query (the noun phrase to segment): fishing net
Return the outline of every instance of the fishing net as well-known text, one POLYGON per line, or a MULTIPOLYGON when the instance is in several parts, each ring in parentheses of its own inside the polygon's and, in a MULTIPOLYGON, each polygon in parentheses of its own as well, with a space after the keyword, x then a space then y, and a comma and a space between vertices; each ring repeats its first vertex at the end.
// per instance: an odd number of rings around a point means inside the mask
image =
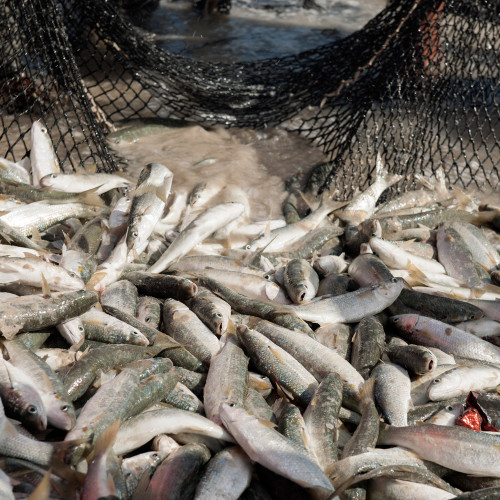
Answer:
POLYGON ((155 6, 155 2, 124 0, 6 0, 0 15, 0 109, 2 154, 16 161, 29 154, 29 126, 33 119, 41 118, 46 122, 63 168, 96 166, 100 170, 113 170, 117 162, 106 146, 105 135, 117 121, 152 117, 185 120, 203 124, 258 128, 280 124, 310 139, 328 155, 329 164, 320 187, 335 186, 346 196, 372 182, 378 154, 391 172, 406 174, 398 189, 411 187, 416 173, 431 176, 442 166, 449 182, 460 187, 496 188, 500 185, 499 74, 500 41, 499 2, 484 0, 396 0, 359 31, 329 44, 294 55, 266 60, 225 64, 193 60, 158 48, 146 30, 134 25, 138 8, 155 6))

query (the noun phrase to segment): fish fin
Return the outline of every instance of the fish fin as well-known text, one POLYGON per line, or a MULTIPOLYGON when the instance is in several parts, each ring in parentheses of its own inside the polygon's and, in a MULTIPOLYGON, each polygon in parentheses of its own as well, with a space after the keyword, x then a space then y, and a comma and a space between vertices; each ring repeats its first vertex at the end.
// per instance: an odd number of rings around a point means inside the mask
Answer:
POLYGON ((44 298, 49 298, 51 295, 51 291, 48 283, 42 271, 41 275, 42 287, 42 293, 44 298))
POLYGON ((100 197, 98 193, 97 193, 101 186, 97 186, 97 187, 81 192, 76 198, 80 203, 99 207, 106 207, 105 203, 100 197))
POLYGON ((268 345, 268 349, 274 357, 278 359, 280 362, 285 363, 285 362, 282 355, 277 349, 272 346, 268 345))
POLYGON ((361 387, 359 394, 359 400, 368 399, 374 400, 374 389, 375 377, 373 376, 371 377, 365 381, 361 387))
POLYGON ((86 457, 87 462, 89 463, 99 455, 103 456, 108 454, 112 447, 115 441, 121 423, 121 419, 117 419, 105 429, 97 439, 91 454, 86 457))
POLYGON ((32 238, 31 236, 32 241, 38 242, 42 241, 42 239, 39 231, 35 226, 32 231, 32 238))
POLYGON ((276 387, 278 395, 284 399, 285 401, 289 402, 293 400, 293 395, 291 395, 289 391, 287 391, 278 383, 276 383, 276 387))
POLYGON ((50 481, 51 471, 50 467, 47 472, 43 477, 36 487, 32 492, 27 498, 27 500, 48 500, 50 497, 51 484, 50 481))
MULTIPOLYGON (((85 340, 85 339, 83 336, 82 339, 78 342, 77 343, 70 346, 69 349, 70 352, 77 352, 83 344, 85 340)), ((90 347, 89 345, 83 352, 81 357, 83 357, 89 351, 90 347)))
POLYGON ((268 428, 276 428, 277 426, 276 424, 268 420, 263 419, 256 417, 256 418, 260 424, 268 428))
POLYGON ((0 232, 0 236, 9 244, 11 244, 14 240, 7 234, 3 232, 0 232))
POLYGON ((63 246, 63 255, 66 250, 71 248, 71 241, 69 237, 66 232, 63 232, 64 240, 65 244, 63 246))

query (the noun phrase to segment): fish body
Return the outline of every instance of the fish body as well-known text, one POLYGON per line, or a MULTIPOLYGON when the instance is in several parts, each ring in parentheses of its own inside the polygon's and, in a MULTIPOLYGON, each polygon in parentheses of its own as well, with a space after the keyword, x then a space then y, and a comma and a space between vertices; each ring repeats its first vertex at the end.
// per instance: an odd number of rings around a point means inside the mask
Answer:
POLYGON ((314 498, 325 499, 333 492, 330 483, 317 464, 310 458, 308 454, 280 434, 266 421, 261 420, 241 408, 225 403, 221 406, 221 417, 225 427, 229 430, 239 444, 251 459, 263 465, 273 471, 310 490, 314 498))
POLYGON ((39 120, 32 122, 31 133, 30 132, 31 141, 31 149, 30 160, 31 164, 33 185, 37 187, 41 186, 40 181, 44 176, 54 173, 59 173, 60 169, 56 154, 46 127, 39 120))
POLYGON ((169 265, 185 255, 195 246, 219 228, 240 216, 244 210, 244 205, 236 202, 228 202, 208 209, 200 215, 183 230, 179 235, 171 244, 166 251, 155 264, 148 269, 149 272, 158 273, 164 271, 169 265))

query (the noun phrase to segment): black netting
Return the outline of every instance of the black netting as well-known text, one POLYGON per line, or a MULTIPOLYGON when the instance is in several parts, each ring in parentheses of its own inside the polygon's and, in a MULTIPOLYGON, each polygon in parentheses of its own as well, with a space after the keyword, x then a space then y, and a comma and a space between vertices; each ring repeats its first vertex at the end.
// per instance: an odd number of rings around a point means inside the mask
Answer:
POLYGON ((400 188, 411 186, 415 172, 431 175, 441 166, 450 182, 462 187, 498 188, 500 149, 499 110, 499 5, 498 1, 446 0, 395 1, 358 32, 327 45, 292 56, 254 62, 228 64, 200 62, 158 49, 149 36, 133 25, 126 10, 138 2, 103 0, 28 1, 8 0, 0 16, 1 49, 0 80, 1 117, 3 128, 0 144, 7 144, 7 157, 18 160, 30 151, 26 135, 32 120, 41 117, 47 123, 61 162, 68 166, 96 164, 99 169, 114 169, 115 161, 106 148, 104 135, 111 123, 129 118, 156 117, 179 119, 201 123, 254 128, 282 124, 312 140, 328 154, 332 167, 325 185, 334 184, 346 195, 370 182, 379 153, 391 171, 406 174, 400 188))

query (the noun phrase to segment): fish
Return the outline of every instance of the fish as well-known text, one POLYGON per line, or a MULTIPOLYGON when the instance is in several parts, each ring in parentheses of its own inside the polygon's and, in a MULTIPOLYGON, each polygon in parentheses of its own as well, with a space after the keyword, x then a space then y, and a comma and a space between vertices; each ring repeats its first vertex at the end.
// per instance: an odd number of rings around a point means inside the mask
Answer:
POLYGON ((77 193, 92 190, 98 195, 105 193, 113 189, 126 187, 132 183, 129 180, 119 175, 106 173, 80 174, 82 173, 74 174, 51 173, 39 179, 39 185, 43 188, 49 188, 58 191, 77 193))
POLYGON ((270 423, 257 418, 243 409, 229 403, 222 403, 221 408, 221 417, 225 427, 231 432, 237 442, 252 460, 259 463, 309 490, 315 499, 326 499, 334 491, 327 478, 316 463, 310 458, 308 454, 292 444, 289 440, 277 432, 270 423))
POLYGON ((169 265, 185 255, 195 246, 219 228, 242 215, 244 211, 244 205, 236 202, 227 202, 229 203, 220 204, 208 209, 200 215, 187 226, 171 244, 166 251, 155 264, 148 268, 148 272, 159 273, 167 269, 169 265))
POLYGON ((47 175, 54 173, 60 173, 60 166, 47 129, 39 119, 32 123, 30 134, 31 144, 31 149, 30 158, 32 179, 34 187, 41 187, 40 180, 47 175))
POLYGON ((335 211, 335 215, 344 221, 356 225, 368 219, 374 214, 377 201, 381 195, 386 189, 400 181, 404 177, 399 174, 389 174, 383 164, 381 155, 377 154, 375 181, 365 191, 354 197, 345 207, 340 210, 335 211))

